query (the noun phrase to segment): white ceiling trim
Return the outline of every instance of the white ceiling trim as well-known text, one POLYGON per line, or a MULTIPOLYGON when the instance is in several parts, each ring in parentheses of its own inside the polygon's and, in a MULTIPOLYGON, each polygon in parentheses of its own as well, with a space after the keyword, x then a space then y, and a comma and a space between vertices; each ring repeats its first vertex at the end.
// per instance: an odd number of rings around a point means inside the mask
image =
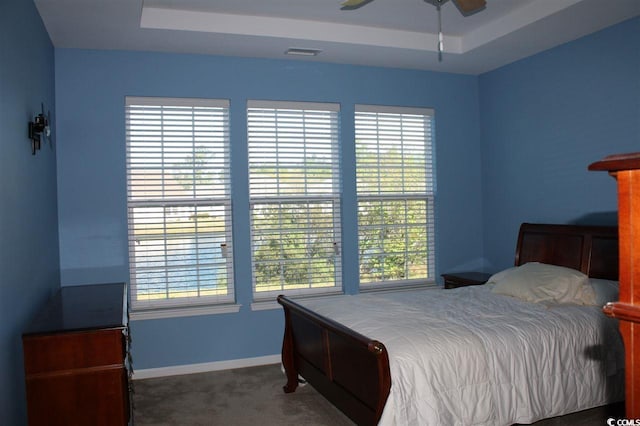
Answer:
MULTIPOLYGON (((332 42, 437 52, 438 38, 436 34, 324 22, 305 20, 229 14, 150 7, 145 6, 142 10, 140 28, 187 31, 282 38, 320 42, 332 42)), ((447 53, 464 54, 461 48, 462 42, 461 37, 453 36, 444 36, 444 42, 447 53)))

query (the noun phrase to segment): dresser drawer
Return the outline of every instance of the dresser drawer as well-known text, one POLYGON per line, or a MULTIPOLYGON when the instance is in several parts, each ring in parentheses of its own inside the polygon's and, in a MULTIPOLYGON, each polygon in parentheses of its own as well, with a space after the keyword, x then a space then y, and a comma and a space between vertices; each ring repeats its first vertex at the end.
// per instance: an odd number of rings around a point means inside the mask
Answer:
POLYGON ((26 379, 27 388, 26 394, 29 411, 28 416, 29 426, 126 426, 129 416, 127 380, 127 371, 122 367, 88 368, 76 371, 72 374, 67 372, 35 375, 26 379))
POLYGON ((106 366, 124 365, 124 336, 121 329, 110 329, 97 331, 23 336, 23 342, 25 373, 28 378, 32 375, 78 369, 106 366))

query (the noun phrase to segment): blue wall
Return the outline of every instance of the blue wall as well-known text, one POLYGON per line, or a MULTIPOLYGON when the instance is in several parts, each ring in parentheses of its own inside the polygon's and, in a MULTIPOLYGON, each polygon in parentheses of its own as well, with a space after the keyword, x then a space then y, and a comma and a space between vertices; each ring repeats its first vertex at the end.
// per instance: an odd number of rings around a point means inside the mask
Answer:
POLYGON ((617 201, 615 181, 604 172, 587 172, 587 166, 609 154, 640 151, 640 18, 636 18, 485 74, 479 77, 482 140, 484 251, 489 269, 498 270, 511 265, 518 227, 521 222, 616 224, 617 201))
POLYGON ((3 0, 0 4, 0 255, 0 403, 0 423, 7 425, 18 425, 26 423, 21 333, 30 318, 59 285, 59 267, 56 192, 56 152, 49 145, 43 146, 36 156, 32 156, 30 142, 27 136, 27 124, 41 109, 41 102, 54 113, 54 50, 33 2, 21 0, 3 0))
POLYGON ((282 311, 276 310, 251 312, 251 291, 248 201, 246 142, 246 103, 248 99, 264 99, 335 102, 341 103, 341 134, 343 158, 343 221, 344 285, 349 294, 357 291, 356 223, 353 112, 355 103, 434 107, 436 112, 437 218, 437 271, 482 267, 481 207, 480 128, 478 108, 478 78, 473 76, 280 60, 267 60, 172 54, 56 49, 56 90, 58 122, 58 179, 61 285, 118 281, 128 281, 124 96, 156 96, 222 98, 231 100, 232 179, 237 300, 242 306, 240 313, 132 322, 133 352, 136 368, 148 368, 272 355, 280 352, 283 328, 282 311))
POLYGON ((246 100, 263 99, 339 102, 342 108, 341 138, 343 145, 344 283, 347 293, 356 292, 357 268, 355 229, 356 220, 352 113, 356 103, 435 107, 436 113, 437 215, 437 273, 458 269, 501 269, 511 264, 518 225, 523 221, 602 223, 615 221, 616 199, 614 181, 604 173, 587 172, 587 165, 613 152, 637 151, 640 140, 640 19, 634 19, 477 77, 438 73, 303 62, 153 53, 56 49, 56 87, 58 122, 58 188, 61 280, 63 285, 128 280, 126 221, 124 96, 156 96, 226 98, 231 100, 232 167, 237 300, 242 306, 240 313, 133 322, 134 358, 138 369, 271 355, 279 352, 282 330, 281 311, 251 311, 251 278, 249 268, 249 228, 246 168, 246 100))

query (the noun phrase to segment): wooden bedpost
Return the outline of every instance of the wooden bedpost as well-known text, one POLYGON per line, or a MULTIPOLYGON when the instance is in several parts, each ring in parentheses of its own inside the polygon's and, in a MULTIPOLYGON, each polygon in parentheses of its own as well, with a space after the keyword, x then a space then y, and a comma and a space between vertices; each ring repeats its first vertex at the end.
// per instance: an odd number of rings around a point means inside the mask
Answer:
MULTIPOLYGON (((298 385, 298 373, 295 366, 294 355, 294 348, 293 335, 289 308, 283 305, 285 317, 285 327, 282 350, 282 361, 285 372, 287 378, 287 382, 283 389, 285 393, 291 393, 295 391, 298 385)), ((277 297, 280 299, 281 295, 277 297)))
POLYGON ((619 251, 619 268, 620 294, 619 301, 609 303, 602 309, 608 316, 620 319, 620 329, 625 345, 625 371, 626 417, 630 419, 640 418, 640 153, 625 154, 609 156, 600 161, 590 165, 588 170, 607 171, 617 180, 618 190, 619 251))

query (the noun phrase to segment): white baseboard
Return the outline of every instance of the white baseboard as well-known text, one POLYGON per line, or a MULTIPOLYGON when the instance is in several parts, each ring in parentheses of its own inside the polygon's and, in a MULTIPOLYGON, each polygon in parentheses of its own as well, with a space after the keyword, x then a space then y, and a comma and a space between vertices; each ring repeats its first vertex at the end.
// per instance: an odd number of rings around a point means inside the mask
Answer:
POLYGON ((281 355, 278 354, 259 357, 222 361, 183 365, 144 369, 135 369, 131 378, 134 380, 171 376, 224 370, 257 366, 281 363, 281 355))

